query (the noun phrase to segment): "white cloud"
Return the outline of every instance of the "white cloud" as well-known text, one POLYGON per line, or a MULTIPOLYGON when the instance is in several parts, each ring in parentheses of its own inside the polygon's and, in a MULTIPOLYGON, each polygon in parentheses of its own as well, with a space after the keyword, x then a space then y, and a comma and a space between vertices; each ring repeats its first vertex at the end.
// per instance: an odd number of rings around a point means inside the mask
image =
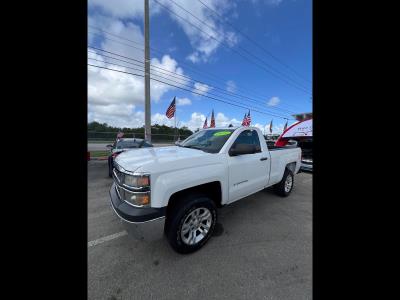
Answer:
MULTIPOLYGON (((94 121, 105 122, 113 126, 132 127, 141 127, 144 121, 144 113, 135 111, 136 106, 144 106, 144 78, 89 66, 88 67, 88 115, 89 121, 94 121)), ((164 55, 162 59, 153 58, 151 62, 155 65, 179 74, 183 74, 183 70, 178 65, 176 61, 167 55, 164 55)), ((165 93, 176 88, 160 83, 154 81, 151 85, 151 100, 157 103, 165 93)), ((90 63, 100 66, 106 66, 112 69, 124 71, 131 71, 126 68, 106 63, 106 59, 101 54, 97 53, 88 52, 88 57, 96 59, 97 61, 88 60, 90 63)), ((169 120, 164 115, 156 114, 151 117, 158 121, 162 120, 163 124, 173 125, 173 121, 169 120)), ((178 99, 178 105, 188 105, 192 102, 187 98, 178 99)))
MULTIPOLYGON (((144 78, 136 76, 88 66, 88 119, 107 123, 116 126, 141 127, 144 119, 143 112, 134 110, 144 106, 144 78)), ((96 12, 88 17, 89 31, 97 33, 96 35, 90 34, 89 41, 94 42, 94 38, 100 44, 99 48, 138 60, 143 61, 144 52, 125 45, 104 39, 106 37, 119 41, 118 37, 113 37, 93 28, 95 27, 137 42, 143 42, 143 36, 140 26, 126 20, 122 21, 115 16, 122 17, 124 13, 111 10, 108 14, 96 12)), ((161 58, 153 57, 150 62, 154 67, 152 73, 152 77, 179 87, 189 83, 188 79, 178 75, 186 76, 183 70, 171 56, 164 54, 161 58), (176 77, 168 76, 166 71, 174 72, 176 77)), ((108 58, 110 54, 102 51, 89 48, 88 53, 88 63, 117 70, 140 74, 145 72, 133 70, 130 68, 140 69, 144 68, 108 58)), ((165 93, 177 88, 153 80, 151 84, 151 100, 157 103, 165 93)), ((156 114, 151 118, 164 124, 173 124, 173 120, 169 120, 164 116, 156 114)), ((108 1, 91 1, 93 5, 103 6, 104 10, 110 9, 108 1)), ((191 101, 187 97, 177 101, 179 105, 190 105, 191 101)), ((124 1, 117 1, 111 6, 123 5, 124 1)), ((136 12, 138 7, 136 3, 140 1, 132 1, 136 12)), ((137 65, 141 63, 131 61, 137 65)))
POLYGON ((226 82, 226 89, 228 92, 235 93, 237 89, 237 87, 234 81, 230 80, 226 82))
POLYGON ((204 84, 196 82, 195 84, 194 82, 194 87, 195 89, 193 91, 202 95, 206 94, 207 92, 211 90, 211 88, 206 84, 204 84))
MULTIPOLYGON (((131 22, 122 21, 110 16, 98 14, 90 15, 88 20, 89 26, 88 28, 89 44, 92 45, 94 40, 98 40, 101 46, 100 48, 112 52, 138 60, 143 61, 144 59, 144 53, 142 49, 144 42, 144 38, 141 27, 131 22), (121 39, 115 36, 120 36, 131 41, 136 41, 133 43, 121 39), (108 32, 109 34, 102 32, 101 30, 108 32)), ((121 62, 113 60, 116 63, 121 64, 121 62)), ((104 55, 110 55, 109 53, 104 55)))
POLYGON ((193 63, 196 63, 200 61, 201 60, 199 54, 197 52, 193 52, 195 53, 192 53, 186 57, 189 60, 193 63))
MULTIPOLYGON (((235 33, 224 28, 220 23, 216 21, 218 17, 210 12, 207 8, 197 1, 174 0, 176 3, 191 13, 191 15, 170 1, 166 0, 157 0, 160 2, 171 10, 173 13, 170 12, 162 8, 162 11, 168 13, 172 20, 174 20, 187 36, 194 50, 187 58, 194 63, 202 61, 205 63, 224 41, 232 47, 238 42, 238 38, 235 33), (200 20, 204 21, 208 26, 204 25, 200 20), (175 14, 181 16, 181 18, 176 16, 175 14), (195 25, 195 26, 188 23, 189 22, 195 25), (187 20, 188 22, 184 21, 183 19, 187 20)), ((230 13, 236 8, 236 4, 228 0, 203 0, 205 4, 222 15, 230 13)))
MULTIPOLYGON (((178 63, 172 58, 168 55, 164 55, 161 61, 156 58, 151 59, 151 64, 153 67, 151 70, 151 74, 153 78, 169 83, 176 86, 183 87, 189 84, 188 76, 184 74, 182 68, 178 67, 178 63), (173 75, 171 72, 177 73, 173 75)), ((152 85, 159 86, 167 86, 164 84, 156 81, 152 81, 152 85)))
MULTIPOLYGON (((185 126, 189 128, 190 130, 194 131, 197 129, 201 129, 203 126, 204 122, 207 116, 199 112, 193 112, 191 115, 190 119, 187 121, 181 121, 181 126, 185 126)), ((218 112, 215 116, 216 127, 226 127, 230 125, 231 124, 234 126, 240 126, 242 122, 234 118, 229 118, 222 113, 218 112)), ((211 117, 209 114, 208 119, 208 125, 210 125, 211 117)))
POLYGON ((190 120, 186 121, 181 121, 181 126, 185 126, 189 128, 190 130, 194 131, 198 128, 202 128, 204 122, 206 118, 206 116, 205 115, 198 112, 193 112, 191 115, 191 116, 190 120))
POLYGON ((277 97, 272 97, 267 103, 268 106, 275 106, 279 104, 280 103, 280 99, 277 97))
POLYGON ((88 2, 89 6, 100 8, 106 13, 116 17, 143 17, 144 9, 144 5, 143 1, 119 0, 112 0, 114 1, 106 0, 89 0, 88 2))
MULTIPOLYGON (((192 14, 189 14, 170 1, 166 0, 157 0, 163 5, 169 8, 170 12, 154 1, 150 1, 150 14, 167 13, 177 24, 181 28, 188 38, 194 51, 186 57, 194 63, 207 62, 210 57, 216 51, 223 41, 232 47, 238 43, 238 36, 232 31, 228 30, 217 21, 217 16, 211 13, 207 8, 197 1, 173 0, 192 14), (206 26, 195 18, 195 16, 211 27, 206 26), (197 28, 183 20, 184 19, 198 27, 197 28), (178 18, 175 14, 182 16, 178 18)), ((123 23, 121 20, 134 19, 139 19, 142 21, 144 13, 144 6, 143 1, 119 0, 89 0, 89 7, 99 9, 97 18, 103 18, 102 22, 96 22, 98 27, 102 26, 104 30, 111 30, 115 31, 116 29, 109 25, 106 20, 123 23), (120 19, 118 22, 114 20, 120 19)), ((235 12, 236 6, 234 2, 227 0, 203 0, 206 5, 210 7, 221 15, 230 15, 235 12)), ((124 34, 118 33, 129 39, 136 41, 135 35, 124 34)), ((115 42, 107 41, 108 45, 112 44, 116 47, 127 47, 115 42)), ((89 17, 89 24, 93 25, 93 17, 89 17)), ((93 36, 89 35, 89 41, 93 40, 93 36)), ((139 51, 130 48, 131 52, 139 51)))
POLYGON ((190 105, 192 104, 191 100, 188 98, 176 98, 177 102, 177 106, 181 106, 190 105))

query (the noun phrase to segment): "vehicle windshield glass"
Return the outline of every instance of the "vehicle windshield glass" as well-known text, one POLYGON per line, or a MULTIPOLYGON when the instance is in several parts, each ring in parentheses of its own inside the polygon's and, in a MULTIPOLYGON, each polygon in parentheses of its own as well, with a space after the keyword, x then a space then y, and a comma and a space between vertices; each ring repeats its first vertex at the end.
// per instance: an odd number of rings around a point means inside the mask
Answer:
POLYGON ((201 150, 210 153, 218 153, 231 135, 234 129, 217 129, 213 130, 203 130, 196 133, 192 135, 182 142, 181 142, 180 146, 201 150))
POLYGON ((137 141, 131 140, 127 140, 129 141, 118 141, 116 145, 116 149, 136 148, 138 148, 141 142, 141 140, 135 140, 137 141))

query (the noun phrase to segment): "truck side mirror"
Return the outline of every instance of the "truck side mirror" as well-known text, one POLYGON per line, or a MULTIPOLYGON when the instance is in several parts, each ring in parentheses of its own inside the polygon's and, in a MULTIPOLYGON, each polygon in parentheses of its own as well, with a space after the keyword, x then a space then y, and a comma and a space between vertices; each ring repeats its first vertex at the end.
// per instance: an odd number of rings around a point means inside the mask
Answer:
POLYGON ((253 154, 256 152, 256 148, 255 145, 249 144, 237 144, 229 150, 229 155, 232 156, 236 156, 246 154, 253 154))

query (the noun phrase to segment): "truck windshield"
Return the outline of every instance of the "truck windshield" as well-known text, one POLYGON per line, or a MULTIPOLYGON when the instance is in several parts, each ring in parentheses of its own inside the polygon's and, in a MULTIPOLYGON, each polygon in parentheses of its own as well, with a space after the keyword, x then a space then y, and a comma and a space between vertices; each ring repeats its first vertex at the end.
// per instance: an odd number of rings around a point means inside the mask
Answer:
POLYGON ((213 130, 203 130, 196 133, 192 135, 185 140, 179 144, 179 146, 201 150, 210 153, 218 153, 231 135, 234 129, 217 129, 213 130))

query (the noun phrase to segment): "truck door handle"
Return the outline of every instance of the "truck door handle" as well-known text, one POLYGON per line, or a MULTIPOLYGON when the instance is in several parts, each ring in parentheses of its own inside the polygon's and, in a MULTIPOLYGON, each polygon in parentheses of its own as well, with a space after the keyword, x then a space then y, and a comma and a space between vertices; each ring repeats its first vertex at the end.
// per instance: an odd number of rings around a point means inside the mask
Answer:
POLYGON ((259 159, 261 160, 259 161, 263 161, 268 159, 268 157, 264 157, 259 159))

